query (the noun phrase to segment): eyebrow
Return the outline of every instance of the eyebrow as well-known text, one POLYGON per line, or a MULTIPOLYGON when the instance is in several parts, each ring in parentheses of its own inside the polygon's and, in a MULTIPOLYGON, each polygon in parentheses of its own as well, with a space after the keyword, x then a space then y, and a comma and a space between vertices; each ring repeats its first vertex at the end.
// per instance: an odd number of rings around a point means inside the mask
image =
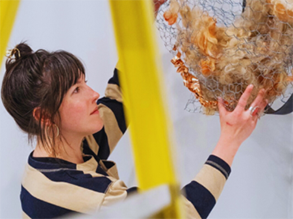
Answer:
POLYGON ((77 83, 79 83, 83 81, 84 78, 85 80, 85 75, 84 74, 80 74, 82 75, 78 78, 77 83))

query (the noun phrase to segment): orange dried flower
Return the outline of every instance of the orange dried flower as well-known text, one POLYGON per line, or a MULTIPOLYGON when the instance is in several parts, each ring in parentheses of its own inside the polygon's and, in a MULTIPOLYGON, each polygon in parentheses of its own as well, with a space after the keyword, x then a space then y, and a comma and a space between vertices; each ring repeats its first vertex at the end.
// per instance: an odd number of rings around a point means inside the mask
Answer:
POLYGON ((281 0, 267 0, 268 4, 269 3, 274 5, 271 5, 272 13, 276 16, 282 21, 287 22, 293 22, 293 7, 292 3, 285 2, 281 0), (284 6, 284 4, 288 4, 288 7, 284 6), (291 8, 291 10, 289 9, 287 8, 291 8))
POLYGON ((168 22, 169 25, 174 25, 172 24, 176 23, 178 16, 179 9, 179 5, 177 1, 175 0, 171 0, 170 2, 170 6, 168 10, 163 14, 164 19, 168 22))
POLYGON ((199 62, 201 69, 201 71, 204 76, 209 76, 215 69, 215 59, 214 59, 207 57, 207 59, 205 60, 200 60, 200 64, 199 62))
POLYGON ((176 14, 172 14, 172 12, 170 11, 166 11, 163 15, 165 20, 167 21, 169 25, 174 25, 172 24, 176 23, 178 16, 177 12, 176 14))
POLYGON ((216 21, 211 17, 207 15, 203 15, 201 19, 202 19, 202 21, 198 27, 199 29, 196 31, 194 33, 191 37, 191 40, 204 54, 214 58, 218 58, 217 57, 219 53, 217 45, 218 41, 216 37, 216 21))

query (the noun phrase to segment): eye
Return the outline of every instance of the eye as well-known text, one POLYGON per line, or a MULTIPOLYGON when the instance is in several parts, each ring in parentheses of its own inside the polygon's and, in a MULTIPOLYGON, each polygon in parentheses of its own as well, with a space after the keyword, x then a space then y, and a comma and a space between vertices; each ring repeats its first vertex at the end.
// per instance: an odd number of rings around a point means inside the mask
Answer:
POLYGON ((79 87, 76 87, 74 91, 72 92, 74 93, 78 93, 80 89, 79 87))

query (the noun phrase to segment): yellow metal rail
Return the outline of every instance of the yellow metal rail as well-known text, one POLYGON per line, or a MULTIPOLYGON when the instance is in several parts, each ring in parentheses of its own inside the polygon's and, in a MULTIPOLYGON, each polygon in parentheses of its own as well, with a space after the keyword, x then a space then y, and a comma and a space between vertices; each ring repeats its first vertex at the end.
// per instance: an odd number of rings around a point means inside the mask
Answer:
POLYGON ((0 68, 6 52, 7 46, 9 39, 13 26, 20 0, 0 0, 0 68))
POLYGON ((16 14, 17 10, 20 0, 0 0, 0 34, 1 38, 0 43, 0 68, 2 63, 6 50, 9 39, 10 33, 11 33, 16 14))
POLYGON ((162 79, 160 59, 154 31, 154 12, 153 5, 151 0, 109 0, 111 8, 119 59, 119 66, 120 72, 119 77, 124 96, 127 120, 131 121, 130 126, 130 131, 134 155, 134 159, 138 182, 140 189, 145 190, 167 183, 170 187, 172 202, 169 208, 161 212, 160 217, 171 218, 181 218, 179 199, 179 187, 176 178, 172 156, 171 141, 169 136, 170 132, 170 126, 166 109, 162 79))

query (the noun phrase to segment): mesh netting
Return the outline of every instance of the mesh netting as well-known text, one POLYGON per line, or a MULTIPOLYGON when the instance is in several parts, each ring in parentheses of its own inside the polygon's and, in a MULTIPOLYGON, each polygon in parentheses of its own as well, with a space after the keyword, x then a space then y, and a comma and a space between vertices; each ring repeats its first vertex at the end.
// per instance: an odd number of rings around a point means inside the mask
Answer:
POLYGON ((172 61, 183 78, 185 85, 196 95, 188 101, 186 108, 189 111, 202 111, 209 115, 217 111, 217 98, 222 97, 228 110, 234 110, 241 95, 249 84, 254 84, 254 89, 247 105, 248 107, 255 98, 259 90, 263 88, 266 90, 266 97, 271 105, 275 102, 285 102, 292 92, 293 19, 293 0, 170 0, 160 7, 157 17, 157 25, 158 29, 167 49, 176 56, 172 61))

